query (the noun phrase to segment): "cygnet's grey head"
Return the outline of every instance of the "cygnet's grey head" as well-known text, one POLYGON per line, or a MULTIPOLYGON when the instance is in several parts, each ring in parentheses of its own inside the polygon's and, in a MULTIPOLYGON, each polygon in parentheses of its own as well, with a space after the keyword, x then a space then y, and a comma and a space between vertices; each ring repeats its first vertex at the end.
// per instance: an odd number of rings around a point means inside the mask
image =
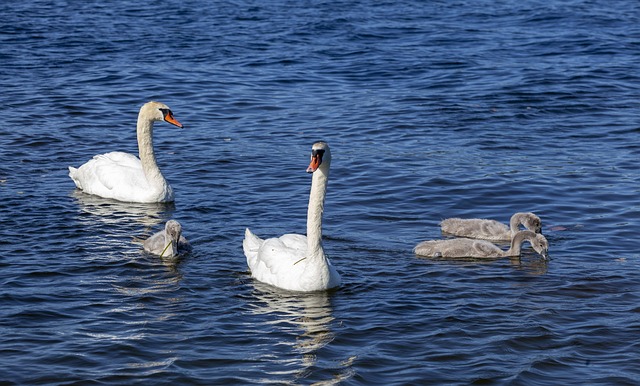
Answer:
POLYGON ((179 222, 174 220, 168 220, 165 226, 165 251, 162 255, 165 257, 172 257, 178 255, 178 246, 181 235, 182 230, 181 226, 179 222), (170 250, 168 254, 167 252, 170 250))
POLYGON ((524 219, 523 224, 526 228, 536 233, 542 233, 542 225, 541 220, 538 216, 533 213, 527 213, 527 215, 524 219))
POLYGON ((530 241, 532 246, 536 252, 540 254, 544 259, 548 259, 548 251, 549 247, 547 239, 541 234, 540 235, 539 233, 535 235, 535 238, 530 241))
POLYGON ((168 220, 165 226, 165 231, 168 236, 169 236, 170 240, 177 241, 175 242, 179 241, 181 234, 182 230, 181 226, 179 222, 175 220, 168 220))

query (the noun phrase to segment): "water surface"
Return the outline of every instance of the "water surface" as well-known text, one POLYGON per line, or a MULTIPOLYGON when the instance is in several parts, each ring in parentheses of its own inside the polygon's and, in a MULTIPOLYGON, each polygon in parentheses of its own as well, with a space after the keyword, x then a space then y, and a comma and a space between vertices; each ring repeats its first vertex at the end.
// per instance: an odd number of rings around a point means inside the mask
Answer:
POLYGON ((636 244, 640 226, 640 67, 640 6, 635 2, 574 1, 472 2, 297 2, 113 1, 28 1, 0 4, 0 101, 4 109, 0 127, 0 380, 4 384, 463 384, 635 384, 640 377, 640 252, 636 244), (331 144, 333 160, 324 220, 324 246, 344 280, 340 289, 324 293, 290 294, 256 282, 249 276, 241 245, 245 226, 264 237, 304 231, 310 177, 305 172, 312 143, 320 138, 331 144), (77 192, 67 174, 67 165, 79 166, 95 154, 117 150, 136 153, 135 122, 139 106, 153 98, 168 104, 185 130, 158 123, 154 135, 159 165, 176 192, 175 205, 119 204, 77 192), (411 250, 419 241, 442 237, 437 224, 446 217, 486 217, 506 222, 516 211, 533 211, 542 218, 552 260, 544 262, 528 247, 521 258, 486 261, 417 258, 411 250), (132 239, 148 237, 171 218, 180 221, 195 250, 177 261, 164 261, 144 253, 132 239))

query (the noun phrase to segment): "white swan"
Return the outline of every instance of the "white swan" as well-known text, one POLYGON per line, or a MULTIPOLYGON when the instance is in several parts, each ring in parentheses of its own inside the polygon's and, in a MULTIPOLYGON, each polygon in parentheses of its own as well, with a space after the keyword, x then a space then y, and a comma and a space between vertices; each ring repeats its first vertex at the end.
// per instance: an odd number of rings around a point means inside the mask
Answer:
POLYGON ((489 258, 512 257, 521 255, 521 246, 524 241, 528 241, 537 253, 541 255, 544 259, 548 259, 548 243, 545 237, 541 234, 536 233, 526 230, 518 232, 511 240, 510 248, 505 252, 497 246, 490 242, 485 240, 476 240, 465 238, 423 241, 414 248, 414 253, 421 256, 432 257, 447 257, 451 258, 462 257, 489 258))
POLYGON ((479 219, 469 219, 451 218, 443 220, 440 225, 443 233, 464 237, 489 240, 492 241, 508 241, 520 230, 519 226, 523 225, 526 229, 536 233, 541 233, 542 229, 541 221, 539 217, 533 213, 529 212, 520 212, 514 214, 511 218, 509 227, 495 220, 479 219))
POLYGON ((340 275, 331 264, 324 252, 322 245, 322 217, 331 158, 329 146, 324 142, 315 142, 312 147, 311 162, 306 172, 313 173, 307 216, 307 236, 295 234, 286 234, 278 238, 261 239, 255 235, 247 228, 243 242, 243 247, 252 276, 259 281, 287 290, 298 291, 314 291, 325 290, 339 286, 341 282, 340 275))
POLYGON ((142 243, 145 251, 163 257, 172 257, 176 256, 181 252, 189 251, 191 247, 187 239, 182 234, 182 228, 180 223, 175 220, 169 220, 165 225, 165 229, 154 234, 142 243))
POLYGON ((121 201, 146 203, 161 202, 172 202, 174 198, 173 190, 162 174, 156 162, 152 138, 154 121, 165 121, 181 128, 184 127, 174 117, 169 107, 162 103, 151 101, 142 106, 139 113, 137 123, 137 138, 140 158, 128 153, 120 152, 113 152, 97 155, 78 168, 69 167, 69 175, 75 183, 77 187, 86 193, 121 201))

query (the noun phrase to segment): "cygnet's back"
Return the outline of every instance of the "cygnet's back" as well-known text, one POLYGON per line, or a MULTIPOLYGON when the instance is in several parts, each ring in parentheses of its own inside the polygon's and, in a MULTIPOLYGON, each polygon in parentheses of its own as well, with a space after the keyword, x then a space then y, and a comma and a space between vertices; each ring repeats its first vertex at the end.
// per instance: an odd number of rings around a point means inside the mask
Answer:
POLYGON ((520 230, 518 226, 522 225, 526 229, 536 233, 541 233, 542 226, 540 218, 536 215, 530 212, 520 212, 514 214, 510 220, 510 227, 495 220, 483 219, 470 219, 452 218, 446 219, 441 222, 441 229, 443 233, 463 237, 495 241, 508 241, 520 230))
POLYGON ((477 240, 465 238, 455 238, 457 239, 435 240, 430 240, 419 243, 414 249, 414 253, 418 255, 430 257, 442 257, 446 258, 465 257, 501 257, 504 251, 495 245, 485 240, 477 240))
POLYGON ((432 257, 448 257, 452 258, 463 257, 486 258, 495 258, 517 256, 521 255, 521 246, 524 241, 528 241, 536 252, 546 259, 548 256, 548 243, 545 237, 541 234, 537 234, 528 230, 520 231, 513 237, 509 250, 505 251, 487 240, 477 240, 466 238, 462 238, 439 240, 430 240, 419 243, 414 249, 414 253, 421 256, 432 257))

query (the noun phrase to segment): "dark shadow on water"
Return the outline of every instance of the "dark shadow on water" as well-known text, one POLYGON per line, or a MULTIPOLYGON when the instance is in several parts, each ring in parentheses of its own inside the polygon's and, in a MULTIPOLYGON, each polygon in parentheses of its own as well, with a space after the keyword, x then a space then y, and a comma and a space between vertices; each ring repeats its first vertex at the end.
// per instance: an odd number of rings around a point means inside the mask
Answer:
POLYGON ((436 258, 414 255, 421 260, 431 261, 436 264, 447 264, 464 267, 475 265, 488 264, 495 264, 496 262, 508 259, 512 268, 525 272, 532 275, 545 275, 548 271, 549 260, 541 258, 533 252, 530 254, 525 252, 521 257, 501 258, 475 258, 471 257, 449 258, 436 258))

